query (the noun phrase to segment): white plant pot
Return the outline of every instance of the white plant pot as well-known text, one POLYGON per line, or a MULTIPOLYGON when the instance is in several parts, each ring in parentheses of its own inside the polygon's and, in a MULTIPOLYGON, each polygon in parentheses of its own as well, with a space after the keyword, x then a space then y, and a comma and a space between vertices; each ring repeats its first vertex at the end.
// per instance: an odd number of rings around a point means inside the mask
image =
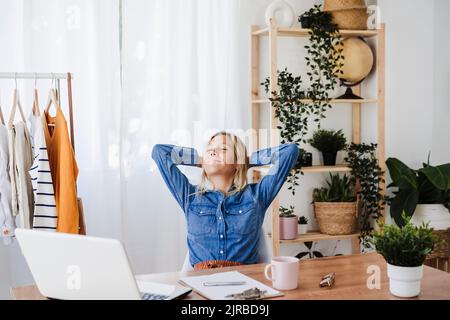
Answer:
POLYGON ((424 222, 429 222, 431 227, 435 230, 447 230, 450 226, 450 213, 447 208, 440 204, 418 204, 411 219, 412 223, 417 226, 421 225, 424 222))
POLYGON ((420 294, 421 286, 421 281, 423 274, 423 265, 418 267, 409 267, 395 266, 387 263, 387 273, 390 281, 389 284, 391 294, 396 295, 394 296, 405 298, 409 298, 417 296, 420 294))
POLYGON ((306 234, 308 229, 308 225, 306 224, 298 224, 298 234, 306 234))

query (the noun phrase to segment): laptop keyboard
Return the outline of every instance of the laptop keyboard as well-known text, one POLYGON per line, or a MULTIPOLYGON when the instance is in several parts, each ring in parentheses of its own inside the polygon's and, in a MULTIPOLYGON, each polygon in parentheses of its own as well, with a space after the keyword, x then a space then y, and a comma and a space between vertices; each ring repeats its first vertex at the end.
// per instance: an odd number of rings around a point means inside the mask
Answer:
POLYGON ((147 293, 142 293, 141 296, 142 296, 142 300, 164 300, 170 297, 168 296, 159 294, 147 293))

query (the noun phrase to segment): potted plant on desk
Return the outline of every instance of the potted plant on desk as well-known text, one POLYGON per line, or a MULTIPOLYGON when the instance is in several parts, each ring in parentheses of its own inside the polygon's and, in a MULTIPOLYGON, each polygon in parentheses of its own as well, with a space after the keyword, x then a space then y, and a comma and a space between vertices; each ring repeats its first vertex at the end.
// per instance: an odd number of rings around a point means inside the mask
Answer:
POLYGON ((312 139, 309 140, 309 144, 321 152, 323 157, 323 164, 326 166, 334 166, 336 163, 337 152, 346 148, 346 139, 342 131, 342 130, 337 131, 318 129, 313 135, 312 139))
POLYGON ((294 213, 294 211, 295 207, 291 206, 287 208, 280 206, 279 210, 280 226, 280 239, 284 240, 288 240, 295 239, 297 235, 297 217, 294 213))
POLYGON ((402 217, 404 225, 400 227, 394 224, 390 225, 379 224, 381 230, 374 233, 372 241, 376 249, 385 259, 387 263, 387 272, 389 279, 390 292, 396 296, 405 298, 418 296, 420 292, 421 282, 423 271, 423 265, 427 256, 434 248, 437 243, 437 238, 433 233, 433 229, 426 224, 420 226, 416 226, 411 223, 409 217, 403 212, 402 217))
POLYGON ((357 218, 356 201, 356 197, 354 189, 355 184, 354 179, 350 178, 346 175, 341 178, 338 173, 334 175, 330 172, 330 177, 326 188, 315 188, 313 191, 313 195, 314 213, 317 219, 321 233, 332 235, 340 235, 351 234, 355 227, 357 218))

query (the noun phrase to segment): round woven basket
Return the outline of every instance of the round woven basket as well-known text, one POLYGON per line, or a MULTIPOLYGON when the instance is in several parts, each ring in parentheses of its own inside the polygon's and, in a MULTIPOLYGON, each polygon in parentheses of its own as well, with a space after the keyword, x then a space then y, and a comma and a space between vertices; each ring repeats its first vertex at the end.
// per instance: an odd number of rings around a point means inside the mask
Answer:
POLYGON ((427 258, 427 259, 440 258, 449 258, 450 256, 450 228, 446 230, 434 230, 433 233, 439 238, 440 242, 434 249, 427 258))
POLYGON ((352 234, 354 231, 357 217, 356 202, 314 202, 314 212, 319 225, 320 232, 331 235, 341 235, 352 234))
POLYGON ((364 0, 324 0, 324 11, 332 13, 333 17, 333 22, 337 24, 340 29, 363 30, 367 29, 367 21, 368 19, 367 8, 364 0))

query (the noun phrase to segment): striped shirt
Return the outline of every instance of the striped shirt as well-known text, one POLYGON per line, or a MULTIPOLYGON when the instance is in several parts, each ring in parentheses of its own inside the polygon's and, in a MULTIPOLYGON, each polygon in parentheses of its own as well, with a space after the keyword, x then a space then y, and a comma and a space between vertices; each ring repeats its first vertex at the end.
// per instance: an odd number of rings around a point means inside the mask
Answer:
POLYGON ((44 133, 43 124, 43 116, 30 115, 30 125, 32 140, 32 147, 34 160, 29 172, 33 186, 34 202, 33 229, 37 229, 47 231, 56 231, 57 223, 57 211, 53 183, 44 133))

